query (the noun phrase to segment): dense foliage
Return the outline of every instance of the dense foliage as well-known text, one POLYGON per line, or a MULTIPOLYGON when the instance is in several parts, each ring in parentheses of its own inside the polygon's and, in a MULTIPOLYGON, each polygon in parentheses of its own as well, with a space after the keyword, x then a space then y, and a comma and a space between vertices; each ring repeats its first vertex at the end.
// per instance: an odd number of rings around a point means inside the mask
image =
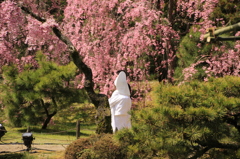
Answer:
POLYGON ((98 158, 98 154, 107 158, 116 158, 121 157, 137 159, 147 158, 152 159, 152 158, 191 159, 231 159, 240 157, 240 145, 239 141, 240 135, 239 117, 240 91, 240 79, 237 77, 228 76, 223 78, 211 79, 207 82, 200 82, 194 81, 180 86, 164 85, 155 88, 156 102, 144 109, 132 112, 133 129, 123 129, 112 136, 104 134, 90 137, 89 139, 82 139, 70 144, 66 151, 65 157, 66 159, 71 155, 75 155, 74 159, 83 157, 94 158, 98 158))
POLYGON ((233 77, 230 76, 223 78, 212 79, 208 82, 192 82, 179 86, 167 86, 161 85, 156 89, 157 101, 156 105, 133 113, 133 128, 130 130, 122 131, 117 134, 119 141, 127 147, 130 157, 137 158, 150 158, 157 157, 162 158, 166 157, 180 159, 193 158, 239 158, 240 143, 238 142, 240 137, 239 117, 240 91, 240 81, 239 77, 233 77))
POLYGON ((26 126, 30 125, 43 124, 42 128, 46 129, 48 124, 53 116, 59 111, 64 108, 69 107, 72 103, 79 102, 77 103, 83 102, 87 100, 87 95, 83 90, 79 90, 74 87, 74 83, 70 82, 75 78, 76 68, 73 63, 63 66, 59 66, 55 63, 47 61, 45 56, 41 53, 38 53, 36 61, 38 67, 34 67, 31 63, 25 64, 24 71, 20 72, 17 71, 16 65, 6 66, 3 69, 3 76, 4 78, 3 83, 0 88, 2 89, 1 96, 2 103, 5 109, 4 110, 8 118, 9 123, 15 126, 26 126))

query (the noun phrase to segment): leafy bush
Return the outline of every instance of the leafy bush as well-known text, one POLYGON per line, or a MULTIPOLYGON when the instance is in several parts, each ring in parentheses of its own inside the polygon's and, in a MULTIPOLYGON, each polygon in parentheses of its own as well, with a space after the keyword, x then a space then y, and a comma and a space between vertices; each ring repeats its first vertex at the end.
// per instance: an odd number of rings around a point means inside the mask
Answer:
POLYGON ((91 137, 83 139, 79 139, 70 144, 67 148, 65 154, 65 158, 68 159, 87 159, 85 158, 92 159, 104 159, 102 158, 111 159, 118 159, 125 158, 126 155, 123 152, 121 148, 113 139, 113 135, 111 134, 102 134, 98 135, 92 135, 91 137))
POLYGON ((92 143, 93 137, 88 137, 90 138, 81 138, 73 142, 66 148, 65 155, 65 159, 78 159, 78 155, 80 151, 81 152, 85 149, 89 149, 87 148, 92 147, 92 143))

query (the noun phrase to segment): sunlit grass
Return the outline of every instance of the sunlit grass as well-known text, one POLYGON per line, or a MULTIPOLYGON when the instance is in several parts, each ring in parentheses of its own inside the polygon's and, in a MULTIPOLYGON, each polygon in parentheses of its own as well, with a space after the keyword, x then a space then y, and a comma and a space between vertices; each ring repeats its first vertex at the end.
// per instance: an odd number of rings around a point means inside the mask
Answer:
MULTIPOLYGON (((64 147, 66 147, 75 140, 76 140, 76 128, 70 124, 70 125, 65 128, 64 130, 62 126, 61 129, 56 129, 57 125, 56 125, 50 129, 44 130, 43 130, 39 127, 30 127, 32 133, 34 138, 32 145, 33 149, 36 145, 61 145, 64 147)), ((23 159, 64 159, 64 151, 48 151, 37 149, 37 153, 28 153, 23 151, 22 152, 14 153, 9 153, 0 155, 0 159, 6 159, 10 158, 23 159)), ((5 126, 6 130, 8 131, 2 138, 3 143, 0 143, 8 146, 8 144, 21 144, 23 150, 27 148, 23 145, 22 134, 28 129, 24 128, 15 128, 7 127, 5 126)), ((96 125, 94 124, 81 124, 80 129, 80 138, 85 138, 95 133, 96 125)), ((34 151, 36 152, 36 150, 32 150, 34 151)))
MULTIPOLYGON (((30 128, 34 138, 33 143, 38 144, 54 143, 55 144, 68 144, 75 140, 76 140, 76 129, 75 127, 58 130, 52 129, 43 130, 39 128, 35 127, 31 128, 30 128)), ((23 143, 22 136, 23 133, 28 129, 24 128, 17 128, 5 127, 8 132, 2 137, 2 141, 5 143, 23 143)), ((94 125, 80 125, 80 137, 83 138, 90 136, 90 135, 95 133, 95 130, 96 126, 94 125)))
POLYGON ((47 129, 45 130, 41 129, 41 125, 30 125, 27 127, 22 127, 18 128, 9 126, 4 124, 5 128, 6 128, 7 132, 2 138, 3 143, 23 143, 22 136, 23 133, 27 131, 28 127, 32 133, 35 139, 32 143, 39 144, 49 143, 62 144, 69 144, 73 141, 76 140, 76 124, 79 119, 80 123, 80 137, 83 138, 90 136, 90 135, 95 133, 96 127, 94 120, 94 116, 95 110, 94 106, 88 103, 83 103, 85 104, 74 104, 71 106, 58 112, 53 118, 53 119, 48 125, 47 129))

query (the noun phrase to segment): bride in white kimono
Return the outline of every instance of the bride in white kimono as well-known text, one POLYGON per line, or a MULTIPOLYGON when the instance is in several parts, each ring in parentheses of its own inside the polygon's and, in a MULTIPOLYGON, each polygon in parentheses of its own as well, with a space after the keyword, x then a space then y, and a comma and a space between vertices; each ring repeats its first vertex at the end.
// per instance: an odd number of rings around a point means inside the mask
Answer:
POLYGON ((114 82, 116 89, 113 93, 111 97, 110 99, 109 97, 109 102, 111 110, 111 123, 113 131, 114 134, 117 130, 119 130, 123 128, 131 128, 131 122, 130 118, 131 118, 130 114, 128 112, 130 111, 132 103, 131 101, 130 94, 129 86, 127 82, 126 75, 124 71, 121 71, 118 75, 114 82))

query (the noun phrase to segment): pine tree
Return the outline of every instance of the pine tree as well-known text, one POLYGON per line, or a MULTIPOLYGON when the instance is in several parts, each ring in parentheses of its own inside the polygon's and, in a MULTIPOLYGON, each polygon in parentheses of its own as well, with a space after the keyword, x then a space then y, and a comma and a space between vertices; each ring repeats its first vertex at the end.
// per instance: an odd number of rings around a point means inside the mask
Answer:
POLYGON ((203 158, 201 159, 220 158, 239 158, 240 142, 239 144, 240 132, 239 120, 240 116, 239 112, 240 96, 240 77, 226 76, 227 77, 212 79, 207 82, 192 82, 180 86, 160 85, 156 90, 157 99, 155 105, 133 113, 133 128, 129 130, 120 131, 117 135, 120 143, 126 147, 130 158, 152 158, 156 157, 161 158, 168 157, 174 159, 184 159, 188 158, 192 159, 203 158))
POLYGON ((29 125, 43 124, 42 129, 46 129, 48 124, 53 116, 59 111, 64 108, 69 107, 72 103, 79 102, 83 102, 88 99, 84 91, 74 88, 72 81, 75 77, 76 73, 76 66, 72 63, 67 64, 69 65, 60 66, 53 62, 48 61, 42 53, 38 53, 36 61, 39 66, 35 67, 30 63, 25 65, 23 72, 18 72, 16 65, 6 66, 3 69, 3 80, 1 85, 2 93, 2 99, 8 119, 14 126, 24 126, 29 125))

